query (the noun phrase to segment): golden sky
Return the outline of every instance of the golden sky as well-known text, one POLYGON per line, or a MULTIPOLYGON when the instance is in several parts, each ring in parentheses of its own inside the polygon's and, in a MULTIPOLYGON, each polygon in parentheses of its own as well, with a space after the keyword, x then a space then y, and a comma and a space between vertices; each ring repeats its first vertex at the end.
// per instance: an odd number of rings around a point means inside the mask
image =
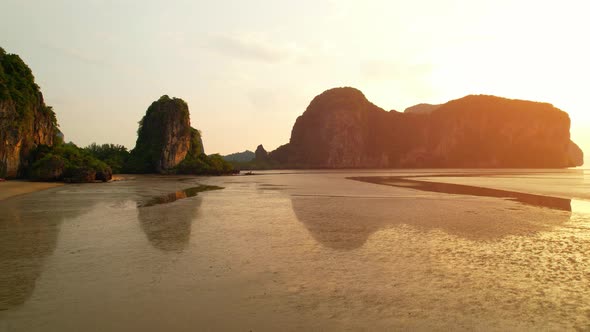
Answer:
POLYGON ((590 151, 590 103, 586 91, 590 68, 588 4, 583 1, 359 1, 333 0, 269 1, 263 0, 241 1, 33 1, 5 0, 0 3, 0 45, 9 52, 20 54, 31 67, 49 105, 53 105, 67 139, 83 146, 92 142, 124 144, 131 149, 134 145, 137 123, 151 102, 166 94, 184 99, 190 104, 192 124, 203 132, 207 152, 229 153, 254 148, 262 142, 269 151, 288 141, 292 125, 314 96, 327 89, 340 86, 353 86, 364 92, 368 99, 386 110, 401 110, 418 103, 441 103, 470 94, 492 94, 512 98, 549 102, 569 113, 572 119, 572 137, 584 149, 590 151))

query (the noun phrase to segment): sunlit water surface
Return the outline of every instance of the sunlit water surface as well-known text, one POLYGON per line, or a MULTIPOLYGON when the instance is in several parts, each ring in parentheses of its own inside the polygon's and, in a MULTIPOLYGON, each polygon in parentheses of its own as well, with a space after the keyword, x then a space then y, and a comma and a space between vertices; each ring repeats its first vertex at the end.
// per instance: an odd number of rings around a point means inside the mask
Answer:
POLYGON ((128 181, 99 184, 70 185, 0 201, 0 331, 82 331, 311 330, 377 330, 403 328, 426 330, 539 330, 590 329, 590 174, 582 170, 545 171, 423 170, 419 171, 362 171, 266 172, 259 175, 209 178, 140 176, 128 181), (566 201, 566 209, 527 204, 514 199, 428 191, 415 188, 352 180, 348 177, 394 177, 407 176, 415 180, 451 183, 548 196, 566 201), (220 186, 225 188, 203 192, 193 190, 202 185, 220 186))

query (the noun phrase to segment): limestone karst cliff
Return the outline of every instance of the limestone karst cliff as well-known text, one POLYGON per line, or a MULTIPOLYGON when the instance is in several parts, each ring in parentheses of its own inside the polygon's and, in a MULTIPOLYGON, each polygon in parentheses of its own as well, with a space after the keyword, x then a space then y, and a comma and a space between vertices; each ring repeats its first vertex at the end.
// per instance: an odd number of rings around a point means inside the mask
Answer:
POLYGON ((139 123, 138 136, 135 147, 131 152, 129 160, 125 168, 127 172, 140 173, 160 173, 164 174, 177 173, 209 175, 220 175, 234 172, 232 166, 219 155, 215 154, 209 156, 205 154, 200 132, 191 127, 188 105, 182 99, 174 98, 164 95, 158 100, 152 103, 145 115, 139 123))
POLYGON ((111 168, 106 164, 90 155, 72 143, 64 144, 62 135, 58 128, 56 116, 51 107, 45 105, 39 86, 36 84, 31 70, 18 55, 8 54, 0 47, 0 177, 14 178, 18 177, 41 181, 85 182, 104 181, 110 181, 112 174, 111 168))
POLYGON ((262 144, 260 144, 255 151, 255 160, 258 162, 267 162, 268 160, 268 153, 265 149, 262 144))
POLYGON ((17 54, 8 54, 0 47, 0 177, 12 178, 23 175, 24 168, 28 166, 28 157, 31 151, 39 145, 52 146, 58 132, 55 112, 44 103, 43 97, 30 69, 17 54))
POLYGON ((582 166, 584 163, 584 156, 583 152, 579 146, 571 140, 568 146, 568 158, 570 162, 571 165, 578 166, 582 166))
POLYGON ((289 143, 270 153, 270 159, 286 167, 317 168, 375 168, 398 167, 507 167, 553 168, 577 166, 582 165, 583 153, 570 139, 570 120, 568 114, 548 104, 483 95, 470 95, 430 109, 424 112, 387 112, 369 102, 359 90, 352 88, 338 88, 328 90, 314 98, 303 114, 296 120, 289 143))
POLYGON ((203 146, 199 132, 190 126, 190 118, 188 106, 182 99, 174 98, 165 95, 151 104, 143 118, 141 119, 135 148, 131 152, 131 162, 138 172, 156 172, 163 173, 175 167, 185 159, 189 153, 197 155, 203 152, 203 146))

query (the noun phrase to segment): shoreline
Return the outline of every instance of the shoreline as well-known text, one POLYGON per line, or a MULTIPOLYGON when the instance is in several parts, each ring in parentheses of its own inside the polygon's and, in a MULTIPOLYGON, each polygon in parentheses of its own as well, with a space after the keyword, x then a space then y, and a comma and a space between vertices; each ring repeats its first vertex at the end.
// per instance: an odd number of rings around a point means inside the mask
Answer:
POLYGON ((23 180, 7 180, 9 181, 0 182, 0 201, 11 198, 16 196, 23 195, 44 190, 57 187, 65 185, 64 183, 54 182, 35 182, 23 180))

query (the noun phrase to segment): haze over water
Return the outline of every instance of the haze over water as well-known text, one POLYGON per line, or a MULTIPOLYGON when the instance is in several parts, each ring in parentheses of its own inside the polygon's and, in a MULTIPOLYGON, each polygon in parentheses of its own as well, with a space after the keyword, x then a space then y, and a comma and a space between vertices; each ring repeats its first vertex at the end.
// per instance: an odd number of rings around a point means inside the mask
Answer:
POLYGON ((461 170, 381 171, 331 171, 263 172, 255 176, 215 177, 137 176, 127 181, 98 184, 70 185, 0 201, 0 331, 102 331, 109 330, 154 331, 169 330, 192 331, 205 327, 214 330, 394 329, 398 328, 454 330, 557 330, 590 328, 590 262, 586 254, 590 243, 590 172, 583 170, 530 171, 524 170, 461 170), (427 189, 406 179, 503 190, 508 198, 427 189), (537 203, 510 198, 510 191, 550 197, 537 203), (202 192, 192 189, 202 184, 220 186, 225 189, 202 192), (374 183, 356 181, 349 178, 380 179, 374 183), (543 202, 558 202, 557 207, 543 202))

